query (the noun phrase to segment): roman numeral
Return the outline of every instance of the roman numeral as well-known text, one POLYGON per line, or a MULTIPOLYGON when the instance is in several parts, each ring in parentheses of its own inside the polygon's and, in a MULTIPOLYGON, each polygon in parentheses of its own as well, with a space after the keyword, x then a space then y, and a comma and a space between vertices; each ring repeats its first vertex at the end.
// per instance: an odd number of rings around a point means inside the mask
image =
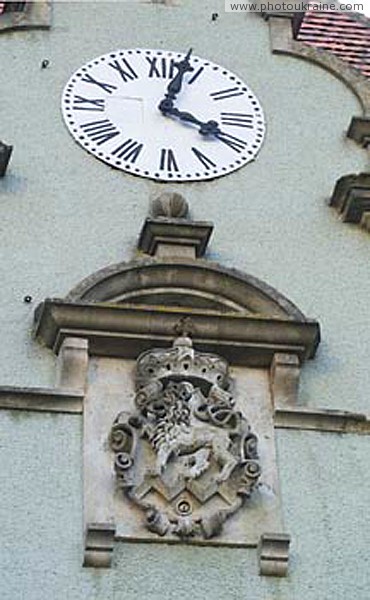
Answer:
POLYGON ((244 141, 236 137, 223 132, 218 133, 214 136, 234 150, 239 153, 246 148, 248 144, 244 141))
POLYGON ((119 73, 125 83, 131 80, 137 79, 138 76, 132 67, 126 59, 122 57, 121 62, 123 65, 116 60, 115 59, 112 63, 108 63, 108 65, 119 73))
POLYGON ((114 155, 118 158, 123 159, 132 163, 135 163, 144 146, 143 144, 131 139, 127 139, 124 143, 119 146, 112 151, 112 155, 114 155))
POLYGON ((149 78, 157 77, 158 78, 168 78, 172 79, 175 74, 174 59, 168 59, 165 57, 154 57, 152 58, 147 56, 146 59, 150 66, 149 72, 148 74, 149 78))
POLYGON ((170 149, 162 149, 161 152, 159 169, 163 171, 163 170, 167 170, 169 172, 175 171, 178 172, 179 170, 173 151, 170 149))
POLYGON ((192 146, 192 151, 205 168, 208 169, 212 167, 215 168, 216 164, 196 148, 192 146))
POLYGON ((230 88, 210 93, 211 98, 215 101, 223 100, 234 97, 244 95, 245 92, 243 91, 238 87, 232 87, 234 88, 230 88))
POLYGON ((196 80, 201 74, 204 70, 204 68, 202 65, 195 73, 188 81, 187 83, 189 84, 193 84, 196 80))
POLYGON ((253 128, 253 114, 235 113, 221 112, 221 123, 229 126, 249 128, 253 128))
POLYGON ((93 99, 85 98, 79 95, 75 95, 73 100, 73 104, 72 108, 75 110, 103 111, 104 111, 104 99, 93 99))
POLYGON ((90 74, 86 73, 81 79, 81 81, 95 85, 96 85, 105 91, 110 94, 115 90, 117 89, 117 87, 111 84, 99 81, 92 77, 90 74))
POLYGON ((99 146, 109 141, 121 133, 108 119, 103 119, 105 120, 95 121, 83 124, 81 127, 88 137, 95 142, 99 146))

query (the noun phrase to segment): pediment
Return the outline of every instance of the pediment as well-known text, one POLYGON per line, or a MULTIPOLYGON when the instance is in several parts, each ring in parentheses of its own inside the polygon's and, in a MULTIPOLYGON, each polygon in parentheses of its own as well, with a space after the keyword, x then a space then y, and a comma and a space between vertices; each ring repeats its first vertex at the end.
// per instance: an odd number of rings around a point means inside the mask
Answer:
MULTIPOLYGON (((65 299, 46 299, 38 308, 35 315, 35 336, 57 354, 65 339, 71 337, 87 338, 91 355, 133 359, 152 346, 166 347, 176 333, 187 331, 202 352, 221 352, 232 365, 271 366, 276 354, 294 355, 294 360, 301 362, 314 356, 320 337, 318 322, 306 318, 296 306, 276 290, 254 277, 203 259, 213 228, 212 223, 193 221, 161 215, 144 221, 137 247, 145 256, 141 259, 109 266, 89 276, 71 290, 65 299)), ((183 199, 170 194, 159 199, 160 210, 168 206, 178 209, 177 203, 186 214, 186 204, 183 199)))
POLYGON ((231 364, 270 365, 276 352, 294 353, 301 362, 314 356, 320 337, 318 324, 304 316, 295 305, 271 287, 251 276, 199 259, 176 259, 166 260, 153 258, 110 266, 90 276, 73 289, 65 299, 46 299, 35 314, 35 335, 57 354, 66 336, 80 336, 89 339, 90 353, 107 356, 133 358, 148 348, 153 339, 158 346, 166 346, 181 322, 189 321, 192 334, 200 349, 211 352, 220 348, 231 364))
POLYGON ((290 319, 305 321, 305 317, 294 304, 270 286, 250 275, 203 260, 175 260, 167 261, 155 259, 117 264, 101 270, 85 279, 67 295, 66 300, 71 302, 98 303, 141 306, 185 308, 225 313, 233 313, 267 318, 290 319))

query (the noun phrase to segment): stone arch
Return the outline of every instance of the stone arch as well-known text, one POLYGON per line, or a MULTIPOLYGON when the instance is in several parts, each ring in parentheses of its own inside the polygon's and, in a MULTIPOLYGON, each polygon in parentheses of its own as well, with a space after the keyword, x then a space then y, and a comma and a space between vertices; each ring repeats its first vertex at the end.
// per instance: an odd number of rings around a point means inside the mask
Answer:
POLYGON ((334 76, 345 84, 355 95, 361 104, 364 116, 370 116, 370 86, 368 81, 365 76, 357 72, 334 55, 320 50, 308 45, 294 39, 291 16, 283 15, 279 16, 268 16, 270 31, 272 53, 291 56, 308 61, 319 66, 329 72, 334 76))
POLYGON ((302 313, 294 304, 273 288, 253 276, 203 260, 193 260, 179 259, 170 261, 154 259, 147 259, 141 261, 112 265, 89 276, 70 291, 65 300, 72 302, 142 305, 162 307, 176 307, 205 310, 224 313, 228 312, 260 317, 276 318, 300 321, 306 320, 302 313))

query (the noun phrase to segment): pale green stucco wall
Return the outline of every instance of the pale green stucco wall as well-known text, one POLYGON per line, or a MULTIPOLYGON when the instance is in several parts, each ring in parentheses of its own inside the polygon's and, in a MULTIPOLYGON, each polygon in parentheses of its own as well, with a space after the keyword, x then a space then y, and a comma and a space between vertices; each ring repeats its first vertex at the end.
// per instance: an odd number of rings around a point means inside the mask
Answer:
MULTIPOLYGON (((323 341, 315 361, 305 367, 300 402, 313 406, 369 411, 370 374, 366 358, 370 354, 368 257, 370 237, 355 226, 341 224, 325 203, 340 175, 367 169, 366 154, 344 136, 352 115, 361 113, 357 99, 343 84, 313 64, 270 54, 268 26, 258 15, 225 15, 222 0, 181 0, 176 8, 134 3, 55 3, 51 31, 18 32, 0 35, 1 139, 15 145, 14 154, 7 177, 0 181, 0 225, 2 254, 0 385, 47 385, 54 382, 53 357, 29 338, 34 307, 47 296, 62 296, 82 278, 105 265, 131 258, 150 197, 165 187, 114 171, 77 147, 64 126, 59 109, 62 88, 73 71, 89 59, 119 47, 162 47, 181 51, 193 45, 195 53, 225 65, 246 80, 261 100, 267 118, 268 136, 256 163, 215 182, 182 185, 179 189, 189 200, 194 218, 214 221, 215 233, 209 258, 248 272, 276 287, 322 325, 323 341), (41 71, 41 61, 47 57, 51 66, 41 71), (31 305, 22 302, 27 293, 35 299, 31 305), (221 15, 215 23, 210 20, 213 11, 221 15)), ((94 573, 80 568, 82 547, 80 417, 15 414, 0 412, 2 496, 1 600, 80 599, 143 598, 250 598, 254 600, 367 599, 370 582, 368 558, 366 459, 370 438, 291 432, 279 432, 279 449, 286 528, 294 537, 292 573, 288 581, 259 579, 253 551, 120 545, 111 572, 94 573)))
POLYGON ((82 538, 81 423, 79 417, 10 413, 3 411, 0 420, 1 457, 0 472, 1 495, 0 514, 2 537, 0 555, 1 577, 1 600, 76 600, 84 598, 91 600, 134 600, 141 598, 152 600, 242 600, 328 600, 339 599, 368 600, 370 582, 368 549, 370 522, 368 507, 368 489, 364 483, 368 471, 367 460, 369 448, 368 438, 304 432, 280 432, 278 445, 286 525, 293 538, 291 573, 287 579, 264 578, 258 577, 256 554, 253 549, 202 548, 191 546, 170 546, 151 544, 116 544, 113 567, 107 571, 81 568, 82 538))

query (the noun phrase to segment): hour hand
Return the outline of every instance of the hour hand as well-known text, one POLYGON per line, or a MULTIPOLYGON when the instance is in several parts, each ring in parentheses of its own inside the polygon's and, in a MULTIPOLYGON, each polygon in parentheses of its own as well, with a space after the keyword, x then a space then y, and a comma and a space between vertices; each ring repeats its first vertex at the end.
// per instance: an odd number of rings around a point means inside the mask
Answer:
POLYGON ((166 114, 170 116, 177 117, 181 121, 185 122, 192 123, 199 126, 199 132, 203 135, 215 135, 221 133, 217 122, 212 120, 205 122, 202 121, 188 112, 181 111, 174 107, 172 107, 166 114))

